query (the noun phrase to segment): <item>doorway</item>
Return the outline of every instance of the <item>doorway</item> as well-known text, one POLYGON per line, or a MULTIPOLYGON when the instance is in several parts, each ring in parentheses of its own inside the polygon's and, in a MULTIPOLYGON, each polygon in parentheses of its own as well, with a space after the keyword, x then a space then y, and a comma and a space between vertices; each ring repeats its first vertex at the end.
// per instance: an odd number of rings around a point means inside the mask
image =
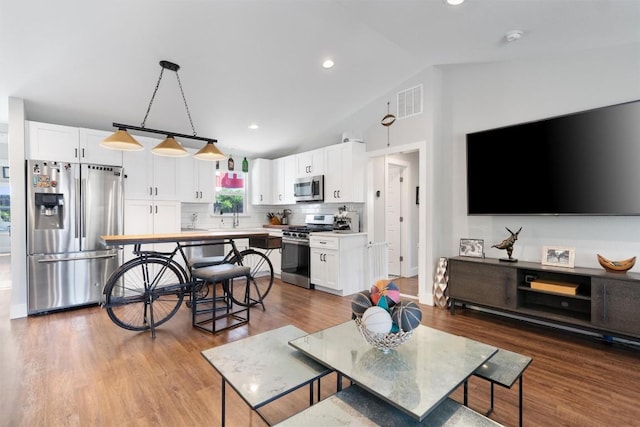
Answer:
POLYGON ((395 282, 404 296, 417 299, 419 295, 419 259, 418 254, 419 244, 419 206, 418 202, 419 162, 419 148, 393 152, 387 152, 379 156, 371 156, 370 161, 370 185, 373 185, 373 200, 371 200, 369 213, 371 220, 369 230, 373 242, 386 242, 387 246, 389 278, 395 282))

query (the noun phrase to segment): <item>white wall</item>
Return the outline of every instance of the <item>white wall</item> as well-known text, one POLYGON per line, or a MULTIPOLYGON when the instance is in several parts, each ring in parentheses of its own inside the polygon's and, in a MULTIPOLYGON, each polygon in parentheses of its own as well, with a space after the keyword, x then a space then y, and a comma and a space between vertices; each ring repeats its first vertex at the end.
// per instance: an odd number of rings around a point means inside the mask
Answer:
MULTIPOLYGON (((411 231, 417 235, 418 255, 419 295, 420 303, 433 304, 432 285, 441 242, 448 240, 451 228, 451 216, 440 208, 450 199, 450 145, 443 137, 444 133, 441 122, 442 96, 441 69, 430 67, 410 78, 355 114, 344 122, 345 129, 362 129, 370 158, 401 152, 418 151, 418 162, 419 166, 418 181, 420 188, 421 202, 418 208, 418 229, 411 231), (397 114, 397 92, 423 84, 423 113, 406 119, 398 119, 388 130, 380 124, 380 120, 387 112, 387 101, 391 114, 397 114)), ((374 201, 372 184, 374 176, 381 171, 372 171, 373 163, 370 167, 366 200, 374 201)), ((367 217, 375 216, 373 208, 369 206, 367 217)))
MULTIPOLYGON (((598 267, 596 252, 610 259, 621 259, 640 254, 640 217, 504 216, 479 217, 466 215, 465 133, 554 116, 633 100, 640 99, 640 46, 634 45, 620 48, 585 52, 567 57, 554 57, 543 60, 446 67, 444 74, 445 96, 444 115, 450 123, 452 154, 452 198, 450 210, 454 219, 453 228, 444 256, 457 255, 459 238, 484 238, 486 256, 494 258, 503 257, 506 253, 490 246, 509 236, 505 226, 513 230, 524 227, 515 245, 513 256, 518 259, 539 262, 543 245, 571 246, 576 248, 575 266, 598 267)), ((536 179, 534 166, 519 158, 514 149, 514 163, 508 166, 509 173, 504 179, 536 179)), ((500 191, 499 182, 492 191, 500 191)), ((631 271, 640 271, 639 264, 631 271)))
MULTIPOLYGON (((11 319, 27 316, 27 291, 26 268, 26 229, 26 204, 13 202, 26 193, 25 188, 26 184, 22 174, 18 173, 10 173, 11 194, 14 195, 11 205, 12 231, 11 236, 11 243, 12 253, 19 256, 13 256, 11 261, 12 293, 10 312, 11 319)), ((9 164, 12 171, 21 171, 24 167, 24 160, 25 132, 24 123, 25 117, 24 100, 15 98, 9 98, 8 112, 9 116, 8 130, 9 152, 9 164)))

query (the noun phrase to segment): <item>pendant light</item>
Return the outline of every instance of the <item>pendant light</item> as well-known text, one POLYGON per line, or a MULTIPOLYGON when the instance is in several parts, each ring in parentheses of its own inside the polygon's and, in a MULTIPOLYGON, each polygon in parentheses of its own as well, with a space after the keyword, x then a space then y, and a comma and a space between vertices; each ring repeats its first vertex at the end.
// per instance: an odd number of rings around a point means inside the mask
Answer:
POLYGON ((177 137, 191 139, 195 140, 206 141, 205 146, 194 156, 201 160, 219 160, 227 157, 214 145, 217 141, 216 139, 199 137, 196 132, 191 117, 178 72, 180 66, 174 63, 164 60, 160 61, 161 71, 141 126, 134 126, 116 123, 112 125, 119 129, 112 135, 103 140, 100 145, 106 148, 128 151, 138 151, 144 149, 143 145, 130 135, 126 130, 135 130, 150 133, 167 135, 162 142, 152 149, 152 153, 157 155, 175 157, 179 157, 188 156, 186 149, 174 138, 177 137), (187 114, 194 135, 189 135, 161 130, 146 128, 145 125, 147 119, 164 73, 165 68, 175 72, 176 76, 187 114))
POLYGON ((194 155, 194 157, 200 160, 215 161, 223 160, 227 157, 215 146, 213 141, 209 141, 207 144, 194 155))
POLYGON ((113 134, 102 141, 100 145, 106 148, 108 148, 125 151, 139 151, 145 148, 127 132, 126 129, 120 129, 113 134))
POLYGON ((152 149, 152 152, 157 155, 173 157, 181 157, 188 156, 189 153, 178 143, 172 135, 168 135, 166 139, 152 149))

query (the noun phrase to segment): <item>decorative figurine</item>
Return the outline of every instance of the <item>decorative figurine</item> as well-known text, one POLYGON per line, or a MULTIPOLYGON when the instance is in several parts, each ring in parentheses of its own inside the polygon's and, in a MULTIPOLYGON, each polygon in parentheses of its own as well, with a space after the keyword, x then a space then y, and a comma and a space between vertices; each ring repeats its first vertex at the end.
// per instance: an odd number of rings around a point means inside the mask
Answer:
POLYGON ((512 258, 513 246, 518 237, 519 234, 522 229, 522 227, 515 233, 511 231, 508 227, 505 227, 508 232, 512 235, 500 243, 492 245, 493 248, 503 249, 507 250, 508 258, 500 258, 500 261, 513 262, 517 262, 517 259, 512 258))

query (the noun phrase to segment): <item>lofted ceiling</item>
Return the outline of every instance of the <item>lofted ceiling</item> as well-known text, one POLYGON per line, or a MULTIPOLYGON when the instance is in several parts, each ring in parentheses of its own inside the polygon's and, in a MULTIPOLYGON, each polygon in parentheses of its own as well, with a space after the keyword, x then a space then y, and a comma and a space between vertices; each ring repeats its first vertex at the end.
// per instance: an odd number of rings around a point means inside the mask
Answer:
MULTIPOLYGON (((112 122, 141 125, 161 69, 159 60, 168 60, 181 65, 179 74, 196 131, 200 136, 216 138, 224 152, 269 157, 337 142, 342 130, 338 123, 428 66, 511 60, 640 43, 640 0, 468 0, 460 6, 449 6, 442 0, 123 0, 102 1, 82 0, 0 0, 0 122, 7 122, 7 97, 24 98, 27 118, 32 120, 109 130, 112 122), (506 42, 504 35, 509 30, 523 30, 523 37, 515 42, 506 42), (332 58, 336 65, 327 71, 320 66, 325 58, 332 58), (252 122, 260 125, 258 130, 247 129, 252 122), (322 142, 320 136, 334 139, 322 142)), ((145 126, 191 135, 191 128, 174 74, 166 71, 145 126)), ((183 141, 185 145, 195 147, 200 144, 183 141)))

